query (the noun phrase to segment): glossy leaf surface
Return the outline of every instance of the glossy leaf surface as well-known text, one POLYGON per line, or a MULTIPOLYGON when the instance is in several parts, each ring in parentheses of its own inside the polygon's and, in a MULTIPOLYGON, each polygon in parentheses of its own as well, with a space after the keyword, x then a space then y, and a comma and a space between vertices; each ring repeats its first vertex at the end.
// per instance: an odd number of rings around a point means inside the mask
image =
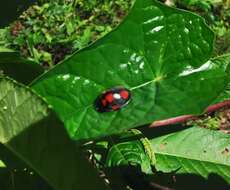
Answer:
POLYGON ((32 87, 50 103, 58 114, 64 123, 70 136, 74 139, 83 139, 96 138, 122 131, 122 130, 153 122, 153 121, 186 114, 200 114, 219 94, 224 88, 228 81, 225 69, 214 64, 205 64, 211 55, 213 43, 214 34, 205 24, 203 19, 191 13, 167 7, 154 0, 137 0, 129 15, 119 27, 109 34, 89 47, 73 55, 45 74, 32 84, 32 87), (119 111, 107 113, 98 113, 93 106, 95 100, 103 91, 117 86, 121 86, 131 90, 132 99, 128 105, 119 111))
POLYGON ((108 189, 103 183, 97 173, 83 156, 81 151, 77 147, 75 143, 70 140, 61 122, 59 122, 48 106, 46 102, 28 88, 17 83, 9 79, 4 78, 0 78, 0 142, 13 153, 16 155, 43 177, 54 189, 60 190, 91 189, 108 189), (94 183, 88 183, 88 180, 94 181, 94 183))
POLYGON ((152 146, 155 152, 156 156, 156 166, 157 170, 165 172, 171 172, 201 175, 206 178, 211 174, 216 174, 220 176, 224 179, 230 184, 230 136, 226 134, 219 132, 201 128, 197 127, 192 127, 192 128, 171 134, 167 135, 151 140, 152 146))

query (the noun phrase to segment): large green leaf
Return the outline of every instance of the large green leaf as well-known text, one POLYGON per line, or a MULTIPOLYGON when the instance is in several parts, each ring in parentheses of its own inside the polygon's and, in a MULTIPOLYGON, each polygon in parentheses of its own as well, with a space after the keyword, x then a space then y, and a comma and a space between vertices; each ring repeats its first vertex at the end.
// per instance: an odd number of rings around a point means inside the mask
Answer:
POLYGON ((155 152, 156 158, 156 168, 160 171, 166 172, 187 173, 200 175, 206 178, 212 173, 222 176, 230 185, 230 136, 217 131, 212 131, 207 129, 196 127, 192 127, 192 128, 157 138, 151 140, 152 146, 155 152))
POLYGON ((0 78, 0 143, 4 144, 8 149, 20 158, 43 177, 46 179, 49 184, 58 190, 95 189, 108 189, 102 182, 100 177, 96 173, 96 172, 83 156, 81 152, 74 142, 70 140, 64 128, 52 112, 44 100, 43 100, 28 88, 17 83, 9 79, 4 78, 0 78), (93 181, 93 183, 88 183, 88 181, 93 181))
POLYGON ((19 52, 16 52, 12 50, 0 47, 0 72, 22 83, 27 84, 31 83, 33 80, 44 72, 44 69, 39 65, 33 62, 34 61, 27 60, 21 56, 20 56, 19 52))
POLYGON ((206 62, 210 57, 212 50, 214 34, 205 24, 203 19, 191 13, 171 8, 152 0, 137 0, 129 15, 118 28, 91 46, 73 55, 45 74, 31 85, 32 87, 48 101, 64 122, 70 136, 74 139, 85 139, 107 135, 157 120, 185 114, 200 114, 218 95, 224 88, 228 81, 225 69, 206 62), (98 113, 94 108, 93 104, 97 96, 105 90, 117 86, 123 86, 131 90, 132 96, 132 101, 125 107, 119 111, 107 113, 98 113))

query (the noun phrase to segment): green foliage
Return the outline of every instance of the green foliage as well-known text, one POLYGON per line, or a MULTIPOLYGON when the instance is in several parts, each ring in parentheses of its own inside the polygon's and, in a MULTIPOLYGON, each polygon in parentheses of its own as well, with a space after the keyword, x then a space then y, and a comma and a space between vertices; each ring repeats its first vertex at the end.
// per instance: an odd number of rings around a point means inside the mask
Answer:
POLYGON ((196 126, 202 127, 213 130, 218 130, 220 126, 220 120, 218 118, 214 117, 215 118, 209 117, 208 117, 204 119, 198 120, 194 122, 196 126))
POLYGON ((131 130, 122 134, 123 138, 122 137, 120 141, 124 141, 125 142, 120 142, 114 143, 114 141, 112 141, 112 145, 109 149, 108 153, 106 157, 105 167, 112 167, 127 166, 131 165, 132 166, 139 166, 141 167, 141 171, 147 174, 152 174, 152 166, 153 168, 156 162, 154 153, 152 149, 151 144, 147 138, 138 130, 134 129, 131 129, 131 130), (131 137, 138 140, 133 141, 129 141, 131 137))
POLYGON ((41 5, 34 5, 21 15, 19 19, 12 24, 7 28, 0 31, 0 43, 6 47, 18 50, 25 56, 30 58, 37 63, 41 63, 45 66, 51 67, 63 59, 67 55, 86 46, 107 33, 118 24, 127 12, 131 4, 130 0, 109 1, 107 0, 102 1, 98 0, 90 1, 83 1, 79 0, 75 1, 56 1, 58 0, 45 3, 41 5))
MULTIPOLYGON (((74 1, 61 0, 49 2, 41 0, 39 5, 34 6, 21 16, 19 20, 9 27, 1 30, 0 35, 2 45, 23 51, 29 61, 14 51, 4 48, 0 48, 0 70, 6 75, 31 86, 27 87, 2 75, 0 77, 0 143, 10 152, 26 163, 30 171, 34 171, 43 178, 54 188, 59 190, 82 189, 108 189, 88 162, 93 155, 98 162, 94 165, 100 168, 112 169, 116 167, 130 166, 140 167, 142 172, 152 176, 161 171, 165 173, 170 172, 177 174, 195 174, 206 178, 212 173, 222 176, 230 184, 229 135, 218 132, 196 127, 166 135, 159 133, 145 135, 133 128, 148 124, 153 121, 188 114, 201 114, 209 104, 230 98, 224 91, 229 84, 230 61, 228 55, 210 59, 212 54, 214 34, 207 26, 202 18, 194 14, 165 6, 157 1, 147 0, 137 0, 126 19, 113 31, 93 44, 71 55, 60 64, 42 75, 43 70, 33 62, 43 62, 51 66, 73 51, 80 49, 106 33, 116 26, 131 5, 131 1, 101 1, 97 0, 89 1, 78 0, 74 1), (115 86, 122 86, 130 89, 132 97, 129 104, 117 112, 99 113, 94 109, 94 101, 102 92, 115 86), (86 160, 82 148, 89 150, 91 154, 86 160), (105 137, 101 143, 99 137, 105 137), (60 47, 62 55, 58 54, 60 47)), ((0 170, 12 174, 12 160, 0 145, 0 170)), ((204 124, 211 128, 216 128, 216 120, 209 120, 204 124)), ((210 2, 204 1, 202 6, 210 2)))
POLYGON ((113 145, 108 154, 106 163, 106 167, 110 167, 129 166, 127 165, 136 166, 140 166, 143 173, 152 174, 151 163, 150 159, 149 158, 146 154, 141 143, 137 141, 135 142, 131 141, 133 142, 128 142, 120 143, 116 145, 113 145))
POLYGON ((181 174, 203 176, 206 180, 212 175, 222 176, 229 185, 230 181, 229 174, 230 162, 229 158, 230 152, 229 140, 229 135, 224 133, 207 129, 201 128, 197 126, 192 126, 191 128, 184 130, 175 132, 170 134, 162 135, 159 137, 152 137, 160 135, 154 131, 148 131, 148 138, 156 157, 155 168, 151 168, 146 154, 143 154, 143 147, 140 147, 140 136, 132 136, 124 137, 124 135, 128 133, 123 133, 110 142, 112 142, 113 146, 108 148, 107 159, 104 167, 128 167, 137 165, 141 168, 142 172, 154 176, 161 172, 168 174, 170 173, 174 176, 181 174))
POLYGON ((230 163, 229 154, 228 150, 230 149, 229 143, 230 139, 229 135, 219 132, 201 128, 196 127, 192 127, 192 128, 179 132, 174 133, 150 140, 155 151, 157 161, 156 162, 156 167, 158 171, 168 172, 197 174, 207 178, 211 173, 216 174, 222 176, 230 184, 230 163))
POLYGON ((230 51, 230 20, 230 5, 229 0, 175 0, 176 6, 184 8, 188 10, 194 11, 199 14, 206 19, 206 21, 213 30, 217 36, 217 40, 215 46, 215 50, 214 55, 221 55, 225 53, 229 53, 230 51))
POLYGON ((94 187, 101 189, 107 189, 97 176, 93 168, 90 167, 86 160, 82 157, 81 152, 72 141, 69 140, 64 129, 61 124, 52 112, 44 100, 33 92, 30 89, 11 80, 6 78, 1 78, 0 81, 0 119, 1 123, 0 134, 0 142, 20 158, 33 168, 56 189, 65 190, 86 188, 90 189, 94 187), (85 184, 87 180, 92 180, 96 183, 91 183, 85 184), (85 170, 85 174, 81 173, 85 170), (66 178, 66 174, 68 174, 68 178, 66 178), (86 173, 87 177, 83 177, 86 173), (63 162, 65 163, 63 168, 63 162))
POLYGON ((179 3, 184 5, 185 6, 193 6, 193 7, 201 9, 205 11, 209 11, 211 9, 211 5, 214 4, 218 4, 222 2, 222 0, 176 0, 176 3, 179 3))
POLYGON ((156 2, 149 1, 142 5, 138 0, 132 11, 123 23, 115 30, 91 46, 73 55, 42 76, 31 86, 51 104, 62 120, 71 137, 77 140, 83 139, 96 138, 122 131, 123 130, 150 123, 155 120, 163 119, 184 114, 200 114, 219 94, 225 87, 228 82, 228 76, 224 68, 220 67, 214 63, 205 61, 211 56, 214 34, 210 31, 201 18, 189 13, 172 9, 156 2), (115 86, 124 86, 132 91, 132 101, 125 108, 118 112, 113 112, 102 114, 96 111, 93 104, 97 96, 103 91, 115 86), (92 128, 96 123, 98 125, 92 128))

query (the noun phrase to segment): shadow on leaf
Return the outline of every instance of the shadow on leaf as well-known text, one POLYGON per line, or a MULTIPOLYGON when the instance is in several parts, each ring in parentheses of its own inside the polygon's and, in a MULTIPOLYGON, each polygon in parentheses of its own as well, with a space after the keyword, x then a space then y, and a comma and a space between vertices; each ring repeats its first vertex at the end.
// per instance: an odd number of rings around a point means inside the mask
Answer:
POLYGON ((110 179, 110 183, 112 188, 118 190, 122 190, 127 189, 127 186, 131 187, 134 190, 179 190, 218 190, 228 190, 230 186, 222 177, 213 173, 209 175, 207 179, 203 177, 197 175, 189 174, 179 174, 169 173, 169 174, 158 172, 153 175, 146 175, 142 173, 140 167, 130 166, 120 166, 122 167, 107 168, 105 172, 110 179))

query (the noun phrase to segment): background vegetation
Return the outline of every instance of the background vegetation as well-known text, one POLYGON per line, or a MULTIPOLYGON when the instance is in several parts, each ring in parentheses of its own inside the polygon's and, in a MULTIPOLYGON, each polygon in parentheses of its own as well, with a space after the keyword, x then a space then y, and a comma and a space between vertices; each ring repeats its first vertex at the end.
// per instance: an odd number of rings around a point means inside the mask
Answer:
MULTIPOLYGON (((105 35, 116 27, 125 17, 128 13, 133 2, 132 0, 58 0, 51 1, 45 0, 40 0, 38 3, 32 6, 15 21, 5 28, 0 29, 0 45, 2 49, 6 48, 18 51, 24 58, 41 65, 48 70, 68 56, 90 44, 105 35)), ((103 155, 107 155, 109 146, 109 156, 114 155, 118 157, 117 148, 122 149, 122 145, 115 145, 114 141, 126 143, 130 143, 123 140, 132 135, 128 134, 124 134, 125 137, 116 137, 112 140, 98 142, 95 144, 87 144, 84 148, 86 157, 100 172, 103 179, 115 189, 123 188, 124 189, 168 189, 172 188, 179 189, 190 189, 185 183, 192 180, 196 181, 197 189, 201 187, 213 189, 220 187, 226 188, 228 186, 224 180, 215 175, 209 176, 208 180, 204 182, 202 178, 195 176, 174 175, 174 173, 160 174, 152 176, 148 176, 149 166, 150 164, 148 159, 143 162, 138 172, 132 168, 119 168, 116 172, 104 169, 103 163, 109 166, 113 166, 112 159, 108 161, 103 155), (144 170, 147 175, 143 174, 144 170)), ((212 56, 215 57, 230 52, 230 1, 226 0, 205 1, 199 0, 168 0, 163 2, 171 6, 195 12, 201 15, 216 34, 215 50, 212 56)), ((2 145, 0 153, 0 168, 2 168, 0 175, 0 184, 3 190, 13 189, 52 189, 40 176, 27 165, 20 161, 5 148, 2 145), (5 168, 4 160, 10 161, 10 165, 5 168)), ((187 123, 187 125, 197 125, 206 128, 228 132, 230 124, 229 110, 225 109, 212 115, 204 116, 191 123, 187 123)), ((166 137, 169 139, 183 138, 190 133, 199 133, 197 140, 198 144, 206 141, 211 138, 216 139, 201 129, 187 131, 183 134, 173 135, 166 137), (202 142, 199 138, 202 138, 202 142)), ((162 139, 156 139, 151 141, 157 149, 157 145, 164 148, 167 144, 167 140, 161 143, 162 139)), ((221 149, 221 155, 229 155, 229 149, 221 149)), ((140 145, 140 141, 132 143, 132 147, 139 149, 140 145)), ((143 134, 150 134, 152 130, 145 130, 143 134)), ((194 143, 194 139, 189 139, 189 143, 194 143)), ((131 134, 136 134, 137 131, 132 131, 131 134)), ((225 140, 226 136, 219 136, 225 140)), ((148 143, 143 138, 142 142, 148 143)), ((157 154, 160 157, 165 155, 157 154)), ((146 154, 143 150, 142 155, 146 154)), ((227 140, 223 142, 227 144, 227 140)))
MULTIPOLYGON (((119 24, 128 12, 133 1, 131 0, 116 0, 112 1, 106 0, 77 0, 73 1, 65 0, 57 0, 53 1, 39 1, 38 5, 33 5, 8 27, 0 30, 0 45, 12 49, 19 51, 26 57, 46 67, 51 67, 59 62, 65 57, 97 40, 109 32, 119 24)), ((216 1, 184 0, 174 0, 166 1, 165 3, 179 8, 189 10, 199 14, 204 17, 209 25, 214 31, 217 36, 214 55, 220 55, 230 51, 230 14, 229 1, 215 0, 216 1)))

